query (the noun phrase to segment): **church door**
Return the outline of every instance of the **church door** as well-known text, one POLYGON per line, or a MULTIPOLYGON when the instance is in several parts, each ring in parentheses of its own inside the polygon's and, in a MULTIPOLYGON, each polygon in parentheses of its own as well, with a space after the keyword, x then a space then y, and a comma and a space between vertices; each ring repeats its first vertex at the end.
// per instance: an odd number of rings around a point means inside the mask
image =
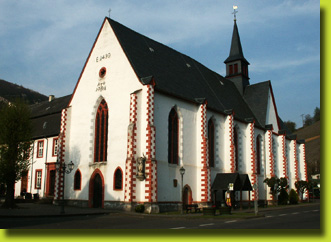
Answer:
POLYGON ((55 172, 56 174, 55 170, 51 170, 49 173, 49 190, 48 195, 50 196, 54 196, 55 184, 55 172))
POLYGON ((93 206, 94 208, 98 208, 102 207, 102 180, 99 174, 96 174, 93 181, 93 206))
POLYGON ((28 182, 28 171, 26 171, 22 177, 21 180, 21 194, 23 194, 27 192, 28 182))
POLYGON ((192 204, 192 192, 189 186, 185 186, 184 188, 183 195, 183 202, 185 205, 188 204, 192 204))

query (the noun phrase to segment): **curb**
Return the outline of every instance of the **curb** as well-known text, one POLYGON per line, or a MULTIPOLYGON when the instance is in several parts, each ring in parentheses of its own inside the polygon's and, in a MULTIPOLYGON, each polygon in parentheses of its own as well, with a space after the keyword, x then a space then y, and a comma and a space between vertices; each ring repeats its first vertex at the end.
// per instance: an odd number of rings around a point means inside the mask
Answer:
MULTIPOLYGON (((60 217, 86 216, 101 215, 118 214, 126 216, 132 216, 139 217, 143 218, 147 216, 153 217, 166 218, 173 218, 196 219, 228 219, 228 217, 222 217, 222 215, 212 216, 203 216, 203 214, 183 215, 176 214, 172 215, 160 214, 152 214, 138 213, 118 211, 113 211, 105 210, 107 211, 89 212, 84 211, 75 213, 70 213, 59 214, 61 213, 55 214, 56 213, 50 214, 24 214, 26 215, 18 214, 0 214, 0 218, 25 218, 60 217)), ((251 214, 251 216, 243 216, 237 219, 250 219, 254 218, 265 217, 264 211, 265 212, 276 210, 285 210, 294 208, 299 207, 305 207, 317 205, 319 203, 308 203, 306 204, 290 205, 278 207, 266 208, 262 208, 258 210, 258 215, 255 215, 253 210, 248 211, 243 210, 239 211, 233 211, 231 215, 235 215, 238 213, 242 213, 251 214)))

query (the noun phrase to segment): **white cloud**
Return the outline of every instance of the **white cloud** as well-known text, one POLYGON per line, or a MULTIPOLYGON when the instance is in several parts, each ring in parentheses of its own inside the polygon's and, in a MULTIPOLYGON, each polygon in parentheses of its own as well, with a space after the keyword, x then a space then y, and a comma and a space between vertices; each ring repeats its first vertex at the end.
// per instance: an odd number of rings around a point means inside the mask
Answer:
POLYGON ((295 67, 299 67, 314 63, 319 65, 320 61, 320 57, 318 53, 316 55, 299 58, 297 56, 288 58, 289 57, 285 57, 288 59, 269 59, 271 58, 264 59, 260 58, 260 59, 251 60, 252 66, 251 64, 250 71, 252 72, 267 73, 271 71, 276 71, 276 70, 280 71, 288 69, 291 69, 295 67))
POLYGON ((311 70, 307 66, 319 62, 319 41, 303 38, 295 40, 296 46, 291 42, 294 36, 286 35, 282 31, 275 33, 282 36, 282 44, 273 42, 276 37, 273 31, 281 29, 289 23, 313 18, 319 20, 319 1, 313 0, 304 0, 300 1, 292 0, 273 1, 257 0, 252 1, 242 0, 162 0, 110 0, 95 1, 89 0, 56 0, 52 1, 36 0, 0 0, 0 45, 1 51, 0 68, 1 78, 14 82, 31 83, 26 86, 47 94, 53 93, 58 96, 70 93, 76 82, 102 22, 104 17, 108 15, 108 8, 112 9, 111 14, 112 18, 134 30, 178 50, 185 49, 186 53, 200 61, 204 60, 211 61, 206 66, 214 66, 224 75, 224 66, 223 61, 227 56, 229 50, 233 24, 232 5, 238 5, 238 12, 237 17, 245 55, 252 49, 251 56, 245 56, 251 64, 249 73, 263 76, 264 80, 271 79, 270 72, 277 72, 280 79, 287 80, 286 76, 280 77, 290 68, 300 68, 302 75, 311 70), (255 55, 264 43, 260 38, 266 36, 272 36, 268 39, 270 47, 255 55), (294 46, 291 53, 281 52, 283 45, 294 46), (210 46, 218 46, 221 53, 213 53, 210 46), (21 71, 13 71, 18 63, 21 71))

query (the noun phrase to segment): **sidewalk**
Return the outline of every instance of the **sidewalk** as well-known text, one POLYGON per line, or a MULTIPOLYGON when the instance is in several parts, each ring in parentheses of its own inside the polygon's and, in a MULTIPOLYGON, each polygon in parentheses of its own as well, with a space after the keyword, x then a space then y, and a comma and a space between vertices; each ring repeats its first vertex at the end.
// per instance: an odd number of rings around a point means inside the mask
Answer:
POLYGON ((62 216, 70 216, 85 215, 108 214, 115 211, 99 208, 86 208, 66 206, 64 209, 65 213, 61 215, 61 206, 51 204, 29 203, 17 203, 18 208, 14 209, 6 209, 0 208, 0 218, 3 217, 39 217, 62 216))
MULTIPOLYGON (((51 204, 31 203, 17 203, 19 208, 15 209, 4 209, 0 208, 0 218, 11 217, 39 217, 62 216, 81 216, 103 214, 108 214, 113 213, 131 215, 147 216, 150 214, 145 214, 130 212, 120 211, 107 209, 97 208, 85 208, 79 207, 65 206, 65 213, 63 214, 60 213, 62 207, 55 205, 51 204)), ((320 203, 317 201, 313 203, 303 203, 296 205, 279 206, 263 208, 258 208, 258 213, 262 214, 267 211, 274 210, 291 209, 300 206, 312 206, 320 203)), ((202 216, 202 213, 189 213, 184 215, 178 214, 169 215, 159 214, 153 214, 153 216, 170 216, 174 217, 181 216, 179 217, 188 216, 190 217, 195 216, 202 216)), ((247 213, 254 214, 254 208, 249 209, 237 210, 232 210, 232 214, 247 213)))

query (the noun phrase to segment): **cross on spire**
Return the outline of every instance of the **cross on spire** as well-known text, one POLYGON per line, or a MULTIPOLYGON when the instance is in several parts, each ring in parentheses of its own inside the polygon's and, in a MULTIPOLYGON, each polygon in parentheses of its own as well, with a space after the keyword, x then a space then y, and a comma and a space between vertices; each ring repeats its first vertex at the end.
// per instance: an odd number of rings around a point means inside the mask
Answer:
POLYGON ((233 7, 233 11, 234 10, 232 14, 234 14, 234 21, 236 21, 236 13, 238 12, 237 9, 239 7, 234 5, 233 7))

